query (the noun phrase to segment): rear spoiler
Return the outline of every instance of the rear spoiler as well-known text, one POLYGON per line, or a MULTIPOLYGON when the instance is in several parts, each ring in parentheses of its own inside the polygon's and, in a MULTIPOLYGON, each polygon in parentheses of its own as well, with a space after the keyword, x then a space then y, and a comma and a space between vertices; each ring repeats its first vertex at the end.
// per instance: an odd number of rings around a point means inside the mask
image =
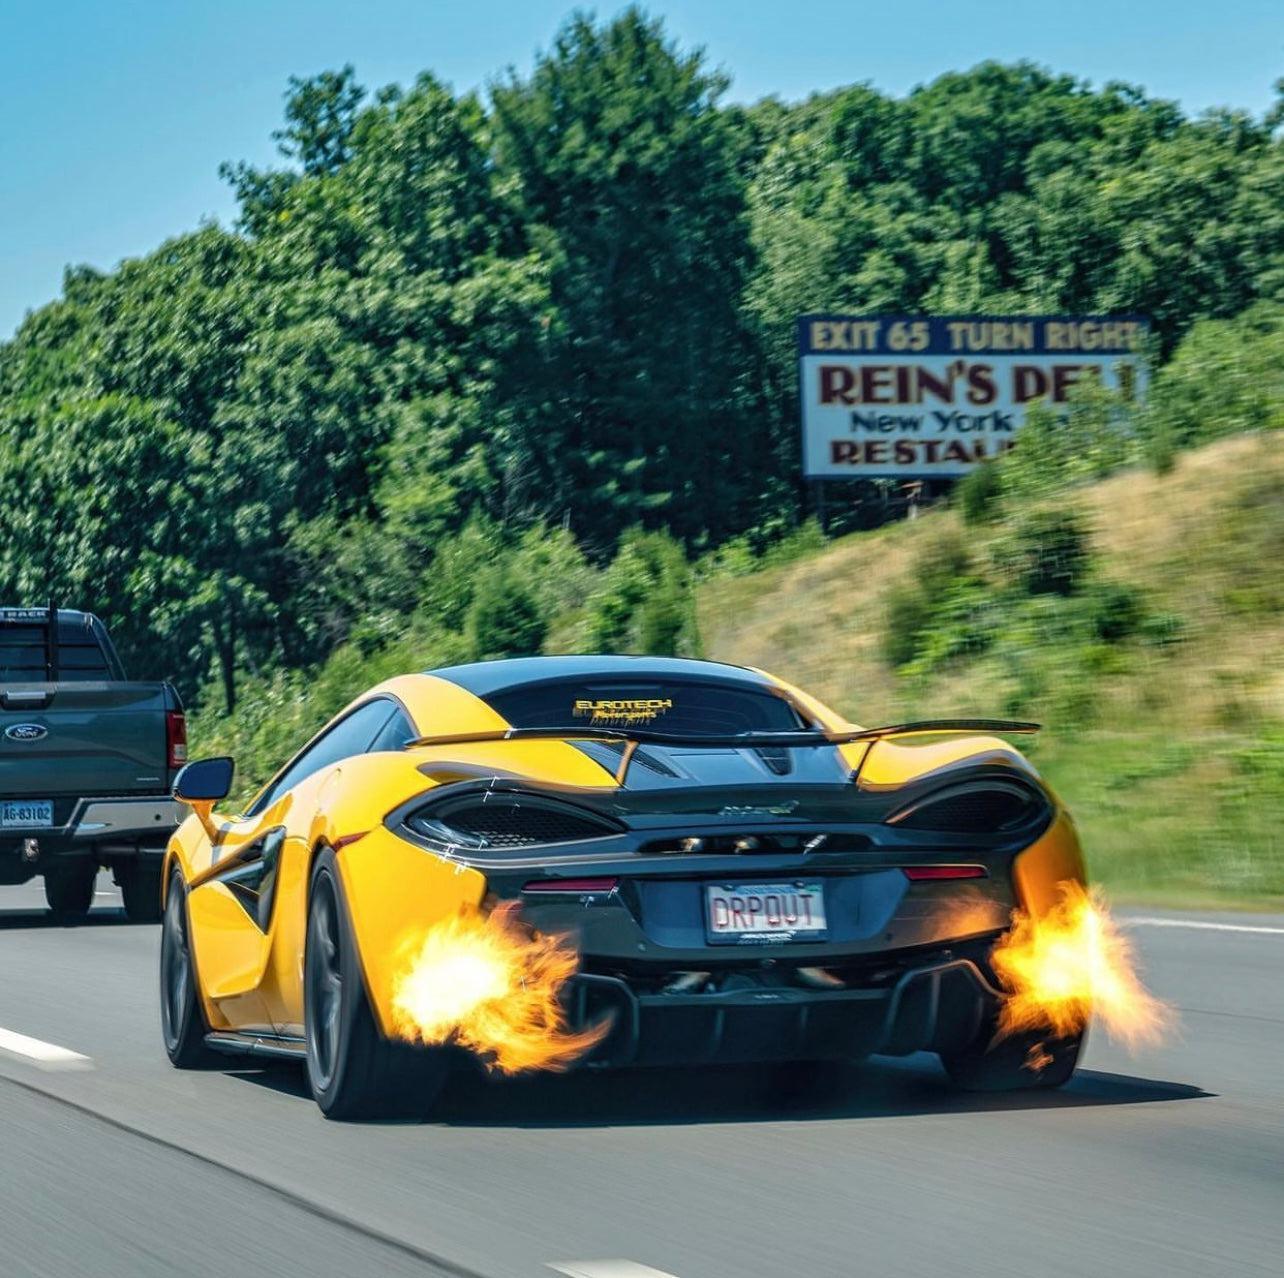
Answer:
POLYGON ((529 740, 594 740, 624 743, 625 747, 615 781, 622 786, 633 754, 639 745, 649 744, 694 748, 724 749, 729 748, 816 748, 875 742, 889 737, 957 733, 1034 734, 1041 729, 1037 722, 974 718, 953 718, 916 721, 839 733, 810 730, 713 735, 670 733, 630 728, 595 728, 515 727, 478 732, 421 737, 407 742, 405 748, 529 740))

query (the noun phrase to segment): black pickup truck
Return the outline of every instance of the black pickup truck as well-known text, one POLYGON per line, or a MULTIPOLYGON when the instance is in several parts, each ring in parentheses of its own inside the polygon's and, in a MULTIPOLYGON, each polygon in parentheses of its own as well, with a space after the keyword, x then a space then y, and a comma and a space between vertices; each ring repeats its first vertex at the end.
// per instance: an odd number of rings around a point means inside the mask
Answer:
POLYGON ((130 919, 153 920, 160 916, 160 864, 166 843, 182 816, 169 788, 186 757, 186 726, 179 697, 170 683, 128 681, 106 629, 93 614, 65 609, 0 607, 0 884, 17 884, 42 875, 49 907, 66 921, 82 917, 91 906, 98 867, 112 869, 130 919))

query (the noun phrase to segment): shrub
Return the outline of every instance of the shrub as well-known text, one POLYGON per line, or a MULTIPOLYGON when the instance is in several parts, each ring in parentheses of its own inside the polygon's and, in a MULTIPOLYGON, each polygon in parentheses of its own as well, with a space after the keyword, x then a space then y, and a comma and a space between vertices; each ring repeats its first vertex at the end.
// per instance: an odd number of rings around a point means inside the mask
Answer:
POLYGON ((1042 402, 1031 405, 1012 449, 998 461, 1005 494, 1012 499, 1040 497, 1080 483, 1100 478, 1136 460, 1140 452, 1136 405, 1115 391, 1089 378, 1073 389, 1069 404, 1060 410, 1042 402))
POLYGON ((1140 422, 1153 462, 1165 460, 1165 455, 1240 431, 1281 428, 1284 421, 1284 308, 1277 303, 1261 302, 1233 319, 1204 319, 1195 324, 1177 348, 1168 364, 1157 373, 1140 422))
POLYGON ((995 462, 986 462, 974 469, 958 484, 957 497, 964 524, 977 525, 991 522, 997 515, 1003 492, 1002 470, 995 462))
POLYGON ((1049 594, 1067 596, 1076 592, 1089 566, 1091 553, 1087 534, 1078 515, 1073 510, 1036 512, 1016 527, 1009 550, 1021 585, 1029 595, 1049 594))
POLYGON ((1103 583, 1088 597, 1088 618, 1091 629, 1096 638, 1106 643, 1117 643, 1137 633, 1145 617, 1145 604, 1140 592, 1126 583, 1103 583))
POLYGON ((790 531, 764 546, 761 552, 761 561, 764 567, 774 567, 793 562, 823 549, 828 539, 816 518, 809 518, 790 531))
POLYGON ((540 651, 545 632, 544 620, 527 585, 502 569, 495 569, 479 581, 469 610, 466 629, 471 652, 475 660, 489 660, 507 657, 535 655, 540 651))
POLYGON ((691 570, 681 545, 665 533, 646 533, 635 530, 624 537, 617 555, 605 571, 600 584, 589 600, 587 638, 593 651, 646 653, 652 655, 699 655, 691 570))
POLYGON ((919 637, 930 624, 932 612, 930 602, 920 587, 908 583, 893 587, 887 598, 881 649, 885 661, 892 667, 901 667, 912 661, 918 649, 919 637))
POLYGON ((1150 613, 1143 618, 1137 632, 1144 643, 1157 647, 1166 647, 1182 642, 1187 636, 1187 626, 1183 617, 1171 612, 1150 613))
POLYGON ((920 548, 914 562, 913 576, 923 590, 931 595, 941 595, 950 589, 956 581, 968 574, 971 563, 971 556, 965 541, 956 534, 944 532, 937 535, 920 548))
POLYGON ((939 534, 921 547, 911 567, 909 578, 891 589, 887 597, 881 648, 885 660, 895 668, 911 663, 918 654, 938 617, 948 617, 960 585, 968 576, 970 558, 966 545, 956 534, 939 534))

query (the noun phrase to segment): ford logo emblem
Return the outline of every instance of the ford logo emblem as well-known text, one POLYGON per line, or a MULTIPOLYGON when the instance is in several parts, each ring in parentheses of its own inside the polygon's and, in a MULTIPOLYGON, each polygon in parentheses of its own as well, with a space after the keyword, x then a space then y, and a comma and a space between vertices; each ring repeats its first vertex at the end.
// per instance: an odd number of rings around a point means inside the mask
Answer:
POLYGON ((47 728, 42 725, 30 723, 21 723, 12 725, 5 729, 4 735, 7 739, 18 742, 33 742, 45 738, 48 734, 47 728))

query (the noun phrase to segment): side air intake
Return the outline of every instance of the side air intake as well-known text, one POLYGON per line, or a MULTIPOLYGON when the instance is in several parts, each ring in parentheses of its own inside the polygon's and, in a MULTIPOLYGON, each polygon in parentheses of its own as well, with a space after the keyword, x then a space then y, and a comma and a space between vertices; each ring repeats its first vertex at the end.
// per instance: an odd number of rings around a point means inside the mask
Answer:
POLYGON ((995 782, 984 782, 938 791, 893 815, 888 822, 902 828, 941 833, 972 834, 1000 833, 1024 829, 1046 815, 1047 806, 1039 797, 1022 787, 995 782))

